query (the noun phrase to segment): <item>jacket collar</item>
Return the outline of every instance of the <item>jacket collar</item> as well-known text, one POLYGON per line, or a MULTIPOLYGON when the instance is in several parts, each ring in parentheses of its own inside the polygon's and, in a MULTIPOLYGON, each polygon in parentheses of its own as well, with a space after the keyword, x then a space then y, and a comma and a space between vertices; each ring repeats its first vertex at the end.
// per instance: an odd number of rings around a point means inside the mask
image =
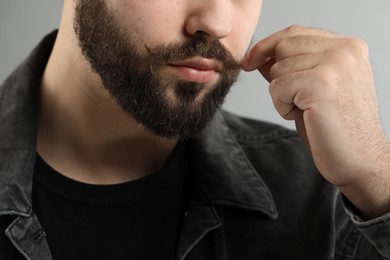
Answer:
POLYGON ((43 72, 55 41, 56 33, 55 32, 43 39, 39 45, 31 54, 4 82, 0 87, 0 197, 0 215, 9 215, 14 214, 23 216, 30 215, 31 209, 32 176, 35 162, 36 130, 38 99, 38 90, 43 72))
MULTIPOLYGON (((41 78, 52 49, 57 33, 53 32, 45 38, 32 53, 0 87, 0 215, 13 215, 28 216, 31 212, 32 179, 35 161, 37 108, 38 104, 38 91, 41 78)), ((222 113, 217 113, 214 119, 194 142, 193 164, 200 194, 211 204, 224 205, 262 212, 271 218, 276 218, 277 212, 273 199, 268 189, 251 164, 225 122, 222 113)))
POLYGON ((194 151, 193 155, 194 161, 193 166, 195 170, 199 191, 203 197, 212 204, 229 206, 249 210, 257 211, 262 213, 273 219, 277 218, 278 213, 272 195, 258 173, 252 165, 225 121, 227 114, 223 112, 218 112, 208 126, 194 143, 194 151))

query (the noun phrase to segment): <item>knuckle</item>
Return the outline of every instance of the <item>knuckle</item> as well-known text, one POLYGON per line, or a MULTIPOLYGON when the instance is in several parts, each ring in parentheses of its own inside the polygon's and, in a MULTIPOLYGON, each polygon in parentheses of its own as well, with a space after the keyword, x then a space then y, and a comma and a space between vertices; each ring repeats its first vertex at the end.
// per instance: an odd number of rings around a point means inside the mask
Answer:
POLYGON ((337 64, 353 64, 357 61, 356 60, 353 56, 349 51, 343 49, 339 49, 339 50, 334 51, 333 55, 333 59, 336 63, 337 64))
POLYGON ((269 93, 270 93, 272 97, 276 96, 277 91, 279 84, 280 86, 281 79, 279 78, 275 79, 273 79, 269 84, 269 93))
POLYGON ((276 87, 278 82, 277 79, 274 79, 270 81, 269 86, 269 91, 271 94, 275 92, 274 91, 276 87))
POLYGON ((274 63, 270 69, 270 75, 272 79, 274 79, 278 77, 280 69, 280 62, 276 62, 275 65, 274 63))
POLYGON ((332 67, 323 65, 322 66, 318 66, 312 70, 315 76, 317 83, 318 81, 321 85, 329 87, 335 86, 335 82, 336 82, 338 77, 337 74, 337 73, 332 67))
POLYGON ((369 50, 368 46, 366 42, 360 39, 349 37, 344 40, 343 47, 348 51, 356 55, 358 55, 358 57, 364 57, 368 55, 369 50))
POLYGON ((300 31, 301 33, 304 27, 300 25, 294 24, 295 25, 291 25, 285 29, 288 35, 296 35, 300 33, 300 31))
POLYGON ((291 39, 289 38, 284 38, 277 43, 275 47, 275 53, 276 57, 284 57, 284 53, 288 50, 291 44, 291 39))

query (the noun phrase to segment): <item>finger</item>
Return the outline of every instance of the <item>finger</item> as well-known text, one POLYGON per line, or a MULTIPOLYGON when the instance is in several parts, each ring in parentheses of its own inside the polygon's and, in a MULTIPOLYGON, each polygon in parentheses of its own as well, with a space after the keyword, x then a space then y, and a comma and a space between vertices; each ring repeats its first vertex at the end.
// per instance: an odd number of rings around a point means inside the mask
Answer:
POLYGON ((307 54, 311 54, 325 52, 336 47, 340 45, 343 38, 332 38, 314 35, 306 35, 302 36, 297 36, 285 38, 280 41, 276 44, 274 54, 277 61, 278 61, 294 56, 302 55, 307 54))
MULTIPOLYGON (((268 73, 271 79, 275 79, 290 73, 298 72, 312 69, 318 65, 326 59, 326 53, 316 53, 314 54, 306 54, 295 56, 290 57, 276 62, 269 68, 270 70, 268 73)), ((273 59, 276 60, 276 58, 273 59)))
POLYGON ((275 53, 276 45, 283 39, 296 36, 303 35, 321 36, 330 38, 335 37, 339 37, 339 35, 329 31, 323 30, 316 28, 298 26, 294 25, 296 26, 291 26, 283 30, 273 34, 255 44, 249 52, 242 62, 242 68, 247 71, 250 71, 258 68, 265 64, 269 59, 269 57, 274 57, 275 53))
POLYGON ((259 71, 268 82, 271 82, 272 80, 271 74, 270 73, 272 66, 276 63, 276 59, 273 57, 274 58, 270 58, 263 66, 258 69, 259 71))
POLYGON ((303 112, 310 109, 315 105, 333 98, 332 93, 329 88, 325 79, 318 75, 320 70, 317 66, 315 69, 295 73, 291 73, 278 78, 271 81, 269 89, 275 108, 282 117, 287 120, 294 120, 301 119, 303 114, 298 111, 303 112))
POLYGON ((296 120, 302 118, 302 110, 297 107, 295 103, 296 96, 300 90, 297 83, 301 77, 299 72, 295 74, 290 74, 274 80, 270 81, 269 91, 275 108, 282 118, 289 120, 296 120))

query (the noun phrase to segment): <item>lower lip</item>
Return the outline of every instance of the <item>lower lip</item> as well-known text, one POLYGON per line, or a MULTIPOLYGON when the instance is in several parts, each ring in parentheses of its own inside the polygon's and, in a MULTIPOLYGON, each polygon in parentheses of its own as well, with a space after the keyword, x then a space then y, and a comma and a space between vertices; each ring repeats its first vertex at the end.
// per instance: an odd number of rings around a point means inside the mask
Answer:
POLYGON ((183 66, 171 66, 181 79, 185 81, 197 83, 201 84, 205 84, 213 82, 217 76, 218 71, 212 70, 204 70, 191 67, 183 66))

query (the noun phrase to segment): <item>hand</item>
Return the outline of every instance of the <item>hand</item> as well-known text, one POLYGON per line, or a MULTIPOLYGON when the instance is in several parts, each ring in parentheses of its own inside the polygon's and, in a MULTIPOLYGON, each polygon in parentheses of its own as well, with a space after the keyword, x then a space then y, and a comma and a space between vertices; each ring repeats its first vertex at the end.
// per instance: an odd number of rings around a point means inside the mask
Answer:
POLYGON ((287 120, 295 120, 298 133, 310 151, 317 167, 323 176, 340 189, 365 217, 372 218, 390 211, 390 147, 382 128, 379 115, 374 81, 369 59, 368 47, 363 41, 350 37, 346 37, 320 29, 292 26, 260 41, 252 48, 242 63, 242 68, 247 71, 258 69, 270 83, 269 89, 275 107, 280 115, 287 120))

